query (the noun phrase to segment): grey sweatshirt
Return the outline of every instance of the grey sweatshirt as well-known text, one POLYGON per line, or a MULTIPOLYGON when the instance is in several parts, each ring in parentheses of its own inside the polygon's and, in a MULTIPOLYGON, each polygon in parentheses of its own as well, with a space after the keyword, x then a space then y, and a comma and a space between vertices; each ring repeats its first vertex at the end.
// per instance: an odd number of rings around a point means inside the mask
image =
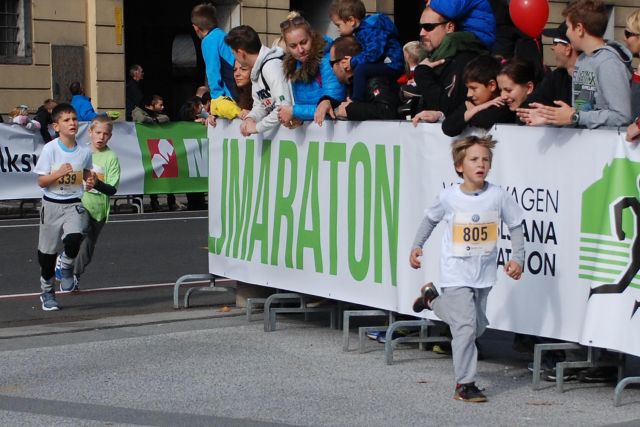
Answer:
POLYGON ((578 57, 573 76, 573 106, 579 113, 579 125, 588 128, 596 128, 602 126, 616 127, 628 125, 631 121, 631 96, 630 92, 631 64, 632 55, 625 47, 616 42, 611 41, 601 48, 597 49, 589 56, 583 53, 578 57))

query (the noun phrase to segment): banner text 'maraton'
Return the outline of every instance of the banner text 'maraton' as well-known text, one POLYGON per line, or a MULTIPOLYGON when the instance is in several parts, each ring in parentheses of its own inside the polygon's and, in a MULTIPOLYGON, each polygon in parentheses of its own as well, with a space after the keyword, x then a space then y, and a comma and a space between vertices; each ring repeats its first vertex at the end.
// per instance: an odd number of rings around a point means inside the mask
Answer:
POLYGON ((221 171, 219 216, 221 226, 220 235, 213 237, 212 252, 238 259, 253 260, 256 243, 261 247, 256 257, 261 263, 303 270, 305 249, 311 252, 316 272, 338 275, 339 260, 346 260, 351 276, 358 281, 364 281, 373 270, 373 280, 380 284, 383 280, 383 268, 388 273, 395 287, 397 279, 397 259, 400 171, 400 145, 382 145, 368 146, 363 143, 321 142, 313 141, 300 147, 294 141, 282 140, 276 143, 266 140, 257 146, 253 140, 224 139, 219 167, 221 171), (329 177, 328 188, 320 188, 320 173, 329 177), (339 245, 339 238, 346 234, 347 247, 339 245), (338 178, 346 172, 348 179, 344 181, 338 178), (306 157, 306 162, 299 161, 299 157, 306 157), (272 174, 277 182, 273 185, 272 174))

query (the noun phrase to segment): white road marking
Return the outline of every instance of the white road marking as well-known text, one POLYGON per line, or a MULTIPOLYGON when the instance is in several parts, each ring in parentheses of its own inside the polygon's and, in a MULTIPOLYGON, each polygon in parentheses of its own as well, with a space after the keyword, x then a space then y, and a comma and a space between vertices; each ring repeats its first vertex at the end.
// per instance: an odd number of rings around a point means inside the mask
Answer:
MULTIPOLYGON (((175 283, 158 283, 160 284, 139 285, 108 287, 80 290, 77 294, 82 294, 114 291, 131 290, 138 290, 148 288, 158 288, 175 286, 175 283)), ((40 295, 40 291, 36 293, 28 293, 18 294, 0 295, 0 300, 20 298, 31 297, 36 297, 40 295)), ((216 278, 215 283, 222 283, 233 282, 236 280, 224 278, 216 278)), ((182 284, 184 285, 194 285, 208 283, 210 282, 206 280, 201 281, 195 281, 182 284)), ((58 295, 64 295, 69 293, 58 293, 58 295)))
MULTIPOLYGON (((171 221, 176 220, 183 221, 188 220, 203 219, 207 219, 209 218, 206 216, 203 217, 185 217, 163 218, 134 219, 126 220, 110 220, 108 224, 121 223, 149 222, 160 221, 171 221)), ((39 222, 34 224, 26 224, 4 225, 0 225, 0 229, 3 228, 18 228, 39 227, 39 222)))

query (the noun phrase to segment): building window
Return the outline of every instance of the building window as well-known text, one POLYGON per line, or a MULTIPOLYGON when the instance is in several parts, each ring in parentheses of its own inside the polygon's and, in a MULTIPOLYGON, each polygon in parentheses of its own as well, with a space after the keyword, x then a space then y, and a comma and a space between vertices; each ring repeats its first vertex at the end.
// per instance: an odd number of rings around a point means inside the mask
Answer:
POLYGON ((0 63, 31 63, 31 35, 30 0, 0 0, 0 63))

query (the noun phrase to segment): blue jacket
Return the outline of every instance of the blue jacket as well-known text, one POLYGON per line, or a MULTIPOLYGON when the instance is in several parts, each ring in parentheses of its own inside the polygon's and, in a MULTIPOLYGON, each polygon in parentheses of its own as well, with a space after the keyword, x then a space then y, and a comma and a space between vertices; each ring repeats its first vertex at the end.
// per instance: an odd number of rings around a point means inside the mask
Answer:
POLYGON ((401 44, 400 45, 398 31, 394 23, 385 15, 376 13, 365 17, 361 22, 359 27, 355 30, 354 35, 362 48, 362 52, 352 57, 351 62, 351 66, 355 69, 359 65, 365 63, 382 63, 386 58, 390 59, 389 67, 399 71, 404 70, 404 57, 401 44))
MULTIPOLYGON (((317 104, 322 97, 327 96, 333 99, 341 101, 345 100, 345 90, 344 85, 339 82, 330 64, 330 57, 329 52, 332 42, 329 38, 325 38, 326 43, 323 56, 320 63, 319 72, 315 79, 306 83, 300 80, 292 81, 293 98, 295 102, 293 109, 293 116, 302 120, 313 120, 317 104)), ((297 69, 301 68, 301 63, 296 61, 297 69)))
POLYGON ((232 89, 228 87, 233 74, 233 68, 235 60, 231 48, 223 41, 226 34, 223 30, 219 28, 212 29, 202 40, 201 47, 206 70, 207 80, 212 100, 222 96, 233 96, 232 89))
POLYGON ((496 41, 496 29, 495 16, 488 0, 431 0, 430 7, 435 11, 449 19, 455 20, 459 27, 458 30, 471 32, 482 41, 485 46, 490 49, 496 41))
POLYGON ((70 103, 76 111, 78 121, 90 121, 98 115, 95 111, 91 103, 91 99, 84 95, 74 95, 72 98, 70 103))

